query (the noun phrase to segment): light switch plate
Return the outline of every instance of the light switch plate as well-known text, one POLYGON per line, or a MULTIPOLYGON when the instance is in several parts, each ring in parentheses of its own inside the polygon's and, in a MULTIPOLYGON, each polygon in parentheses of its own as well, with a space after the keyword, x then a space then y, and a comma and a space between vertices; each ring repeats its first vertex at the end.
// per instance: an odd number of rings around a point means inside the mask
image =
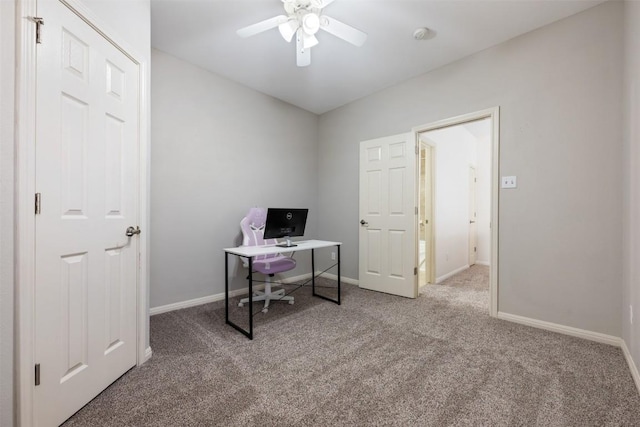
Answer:
POLYGON ((517 180, 516 176, 503 176, 501 182, 501 188, 506 189, 512 188, 516 188, 517 186, 517 180))

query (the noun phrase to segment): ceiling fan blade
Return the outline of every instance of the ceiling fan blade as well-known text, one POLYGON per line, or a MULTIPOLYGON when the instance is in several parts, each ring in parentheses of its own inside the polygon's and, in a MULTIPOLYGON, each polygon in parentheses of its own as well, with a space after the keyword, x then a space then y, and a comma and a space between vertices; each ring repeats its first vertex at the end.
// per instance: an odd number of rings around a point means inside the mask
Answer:
POLYGON ((311 52, 310 48, 304 48, 304 33, 302 29, 299 29, 297 33, 296 42, 296 49, 297 53, 296 55, 297 67, 304 67, 310 65, 311 59, 311 52))
POLYGON ((320 28, 327 32, 352 44, 359 47, 363 45, 367 38, 367 34, 357 29, 328 16, 323 15, 320 20, 320 28))
POLYGON ((281 24, 288 22, 288 17, 284 15, 280 15, 243 28, 236 31, 240 37, 246 38, 271 29, 277 27, 281 24))

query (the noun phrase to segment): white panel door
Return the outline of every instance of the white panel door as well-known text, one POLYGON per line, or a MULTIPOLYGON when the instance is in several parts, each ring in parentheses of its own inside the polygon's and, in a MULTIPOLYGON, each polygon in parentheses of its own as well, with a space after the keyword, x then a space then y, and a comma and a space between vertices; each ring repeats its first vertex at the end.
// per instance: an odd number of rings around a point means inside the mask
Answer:
POLYGON ((416 224, 416 160, 414 134, 403 134, 367 141, 360 142, 360 188, 359 281, 359 286, 363 288, 413 298, 417 297, 418 289, 416 270, 416 247, 417 243, 416 224))
POLYGON ((40 385, 34 386, 34 418, 37 426, 57 426, 79 409, 125 372, 136 364, 136 300, 138 239, 127 237, 124 232, 128 226, 136 226, 138 215, 139 67, 59 1, 41 0, 37 11, 46 23, 42 28, 42 43, 37 46, 36 187, 41 196, 41 213, 36 215, 35 352, 35 362, 40 365, 40 385))

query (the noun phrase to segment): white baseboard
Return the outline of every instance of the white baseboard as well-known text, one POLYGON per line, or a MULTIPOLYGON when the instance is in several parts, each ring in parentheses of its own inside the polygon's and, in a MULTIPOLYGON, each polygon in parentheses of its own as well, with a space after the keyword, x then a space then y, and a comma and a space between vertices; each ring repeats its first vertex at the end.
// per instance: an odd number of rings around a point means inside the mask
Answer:
POLYGON ((144 359, 143 363, 148 361, 152 356, 152 350, 150 346, 145 349, 144 359))
POLYGON ((621 347, 624 355, 629 367, 633 379, 637 389, 640 393, 640 374, 637 367, 627 346, 625 341, 621 339, 621 347))
POLYGON ((477 265, 490 266, 490 263, 487 261, 476 261, 476 263, 477 265))
MULTIPOLYGON (((150 308, 150 316, 186 308, 193 307, 214 302, 225 300, 225 292, 215 294, 189 300, 169 304, 150 308)), ((282 283, 290 283, 305 280, 310 278, 312 274, 308 273, 302 275, 285 278, 279 281, 282 283)), ((229 292, 230 298, 248 294, 248 289, 242 288, 243 289, 234 290, 229 292)), ((264 289, 264 282, 253 286, 253 290, 260 290, 264 289)))
MULTIPOLYGON (((164 313, 181 309, 193 307, 218 301, 225 299, 225 292, 216 294, 169 304, 150 308, 150 316, 164 313)), ((230 292, 230 297, 237 297, 235 296, 246 294, 248 290, 235 290, 230 292)), ((254 289, 259 289, 259 287, 255 285, 254 289)))
MULTIPOLYGON (((343 276, 341 276, 341 283, 345 283, 354 285, 358 286, 359 284, 359 280, 343 276)), ((337 275, 325 272, 321 276, 332 280, 337 280, 337 275)), ((316 274, 317 275, 321 273, 319 270, 316 274)))
POLYGON ((436 284, 437 284, 445 280, 450 277, 454 276, 454 275, 463 271, 469 268, 471 266, 467 265, 466 265, 461 267, 446 274, 436 278, 436 284))
POLYGON ((498 312, 498 318, 503 320, 510 321, 528 326, 568 335, 593 341, 614 346, 621 348, 638 392, 640 393, 640 374, 625 341, 619 337, 585 330, 553 323, 520 316, 502 312, 498 312))
POLYGON ((526 317, 502 312, 498 312, 498 318, 504 320, 554 332, 572 336, 619 347, 620 347, 622 342, 621 338, 609 335, 590 331, 572 327, 526 317))
POLYGON ((310 273, 305 273, 307 274, 304 274, 287 278, 281 280, 281 282, 286 284, 305 280, 312 278, 310 273))

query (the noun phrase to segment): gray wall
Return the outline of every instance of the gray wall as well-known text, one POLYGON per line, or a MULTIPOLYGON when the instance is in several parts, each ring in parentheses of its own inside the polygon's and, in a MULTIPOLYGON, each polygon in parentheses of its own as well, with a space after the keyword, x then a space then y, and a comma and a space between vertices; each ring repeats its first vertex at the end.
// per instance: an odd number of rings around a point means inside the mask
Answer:
POLYGON ((625 39, 624 118, 624 157, 625 161, 624 194, 624 215, 623 219, 624 229, 624 272, 622 313, 623 337, 637 366, 640 361, 640 226, 638 222, 640 216, 640 2, 625 2, 625 39), (633 325, 630 322, 630 305, 633 305, 634 313, 633 325))
MULTIPOLYGON (((305 238, 315 237, 317 210, 317 116, 308 112, 237 84, 157 50, 152 51, 152 120, 151 261, 151 308, 224 292, 224 261, 222 249, 241 244, 239 223, 250 207, 308 207, 310 211, 305 238)), ((245 283, 246 269, 236 267, 235 260, 231 272, 237 276, 232 288, 245 283)), ((300 268, 290 274, 310 271, 306 257, 299 256, 300 268)))
POLYGON ((14 65, 15 61, 14 36, 14 24, 15 10, 14 3, 10 1, 0 1, 0 426, 9 426, 13 424, 13 353, 14 349, 13 340, 14 312, 13 308, 14 258, 13 254, 14 236, 14 147, 13 142, 14 124, 14 65))
POLYGON ((501 139, 500 174, 518 176, 518 189, 500 192, 499 287, 499 311, 612 335, 620 336, 622 229, 620 219, 622 215, 622 118, 622 2, 608 2, 439 69, 402 83, 321 116, 319 131, 319 233, 323 238, 343 240, 344 275, 355 278, 358 274, 358 150, 360 141, 408 131, 415 126, 495 106, 501 106, 501 139))

